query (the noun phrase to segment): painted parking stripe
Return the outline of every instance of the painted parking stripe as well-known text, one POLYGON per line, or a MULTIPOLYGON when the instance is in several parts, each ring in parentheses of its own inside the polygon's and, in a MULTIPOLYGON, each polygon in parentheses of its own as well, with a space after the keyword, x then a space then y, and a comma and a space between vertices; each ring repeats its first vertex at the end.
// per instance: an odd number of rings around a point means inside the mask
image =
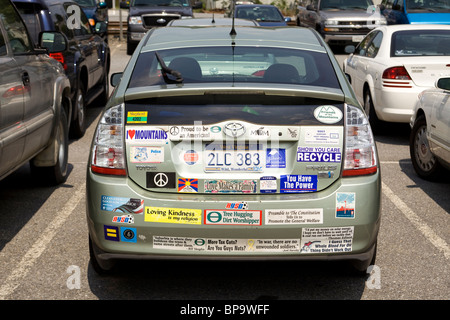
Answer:
POLYGON ((391 202, 403 213, 406 217, 437 249, 443 253, 446 259, 450 259, 450 248, 446 241, 437 235, 424 221, 403 202, 385 183, 382 183, 383 194, 388 197, 391 202))

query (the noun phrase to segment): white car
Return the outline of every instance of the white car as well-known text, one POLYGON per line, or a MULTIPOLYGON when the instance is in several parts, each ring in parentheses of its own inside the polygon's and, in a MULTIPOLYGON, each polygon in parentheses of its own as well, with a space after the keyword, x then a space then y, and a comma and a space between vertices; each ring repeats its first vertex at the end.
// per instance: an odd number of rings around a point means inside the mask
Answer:
POLYGON ((409 123, 419 94, 429 88, 433 88, 437 78, 450 75, 450 25, 391 25, 373 29, 355 48, 351 46, 346 47, 346 52, 351 53, 344 63, 343 68, 353 88, 358 100, 364 107, 374 131, 380 130, 381 121, 400 123, 409 123))
POLYGON ((426 90, 421 94, 411 119, 410 124, 412 129, 410 139, 410 153, 413 166, 417 174, 424 179, 433 180, 442 176, 442 171, 446 168, 450 170, 450 77, 439 79, 436 84, 436 88, 426 90))

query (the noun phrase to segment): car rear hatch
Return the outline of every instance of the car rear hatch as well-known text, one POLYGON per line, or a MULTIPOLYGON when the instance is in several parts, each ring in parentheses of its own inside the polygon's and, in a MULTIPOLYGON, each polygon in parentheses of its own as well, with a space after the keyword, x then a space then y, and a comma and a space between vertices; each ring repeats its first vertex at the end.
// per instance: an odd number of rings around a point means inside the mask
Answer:
POLYGON ((125 104, 125 134, 127 169, 129 177, 142 188, 154 192, 220 194, 260 194, 317 192, 332 185, 340 177, 344 140, 344 106, 342 94, 328 93, 329 98, 317 98, 324 95, 323 90, 302 94, 281 95, 258 90, 233 92, 230 88, 198 94, 145 98, 128 94, 125 104))
POLYGON ((418 59, 419 60, 423 60, 423 62, 417 61, 414 63, 408 63, 404 64, 404 66, 410 76, 412 80, 417 86, 424 87, 434 87, 435 82, 438 78, 450 75, 450 60, 448 56, 436 56, 431 58, 432 60, 430 63, 430 57, 425 57, 418 59))

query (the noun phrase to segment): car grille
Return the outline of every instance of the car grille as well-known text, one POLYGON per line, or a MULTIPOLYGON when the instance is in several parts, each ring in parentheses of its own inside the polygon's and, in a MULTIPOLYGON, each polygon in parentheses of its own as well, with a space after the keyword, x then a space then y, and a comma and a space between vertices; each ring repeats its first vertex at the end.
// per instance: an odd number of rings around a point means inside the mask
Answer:
POLYGON ((343 32, 349 34, 365 34, 367 33, 375 27, 376 27, 376 25, 372 23, 367 24, 367 22, 365 21, 340 21, 338 25, 338 27, 342 33, 343 32))
POLYGON ((149 15, 144 15, 142 16, 143 20, 143 23, 145 28, 149 28, 161 26, 166 26, 169 22, 173 20, 179 19, 182 17, 178 14, 164 14, 166 15, 158 14, 147 14, 149 15))

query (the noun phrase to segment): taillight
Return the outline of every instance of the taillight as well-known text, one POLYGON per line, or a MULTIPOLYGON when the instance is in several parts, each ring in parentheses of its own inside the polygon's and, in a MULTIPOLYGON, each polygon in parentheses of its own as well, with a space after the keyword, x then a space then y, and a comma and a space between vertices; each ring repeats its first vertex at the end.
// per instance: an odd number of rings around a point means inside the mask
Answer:
POLYGON ((346 136, 343 175, 344 177, 349 176, 356 176, 373 174, 377 172, 377 161, 375 144, 372 132, 367 118, 362 110, 353 106, 347 105, 346 116, 346 136))
POLYGON ((406 69, 402 66, 397 66, 399 67, 392 67, 387 69, 383 72, 382 79, 382 83, 383 87, 404 88, 412 88, 411 81, 412 80, 409 74, 406 69))
POLYGON ((112 175, 118 175, 122 176, 126 175, 123 132, 124 128, 123 120, 124 108, 123 104, 115 106, 105 111, 99 122, 94 138, 93 146, 93 150, 91 162, 91 170, 96 173, 112 175))
POLYGON ((66 65, 64 57, 62 53, 49 53, 49 56, 54 59, 60 62, 63 66, 64 70, 68 69, 67 68, 67 63, 66 65))

